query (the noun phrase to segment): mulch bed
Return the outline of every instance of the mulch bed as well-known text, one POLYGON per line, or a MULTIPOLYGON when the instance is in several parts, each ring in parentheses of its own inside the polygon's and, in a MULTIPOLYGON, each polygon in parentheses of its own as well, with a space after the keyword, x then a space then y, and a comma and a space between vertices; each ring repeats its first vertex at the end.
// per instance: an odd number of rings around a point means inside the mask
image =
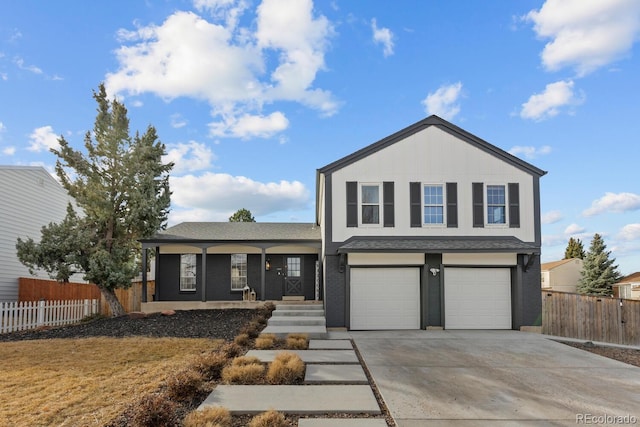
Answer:
POLYGON ((625 363, 639 367, 640 367, 640 349, 623 348, 608 346, 604 346, 596 345, 591 342, 580 342, 558 341, 564 344, 572 347, 587 351, 606 357, 625 363))

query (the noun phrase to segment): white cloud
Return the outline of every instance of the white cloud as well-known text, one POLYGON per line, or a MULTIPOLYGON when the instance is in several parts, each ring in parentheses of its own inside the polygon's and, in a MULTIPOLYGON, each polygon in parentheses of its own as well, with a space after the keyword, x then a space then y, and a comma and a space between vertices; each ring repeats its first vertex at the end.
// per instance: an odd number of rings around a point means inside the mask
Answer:
POLYGON ((640 240, 640 223, 633 224, 628 224, 623 227, 620 231, 618 235, 618 239, 625 241, 629 241, 640 240))
POLYGON ((461 81, 453 84, 442 86, 434 92, 429 94, 422 102, 425 107, 426 113, 430 115, 433 114, 437 115, 447 120, 453 119, 460 111, 460 106, 457 102, 461 95, 462 87, 461 81))
POLYGON ((522 155, 529 159, 534 159, 539 156, 549 154, 552 150, 550 146, 546 145, 539 148, 531 146, 515 146, 510 149, 509 153, 517 156, 522 155))
POLYGON ((3 149, 2 152, 4 155, 11 156, 15 154, 16 150, 16 148, 12 146, 11 146, 3 149))
POLYGON ((53 148, 59 148, 58 135, 55 134, 51 126, 45 126, 34 129, 29 138, 30 145, 28 148, 29 151, 38 152, 45 150, 49 150, 53 148))
POLYGON ((22 58, 18 57, 14 59, 14 62, 20 69, 31 72, 35 74, 43 74, 43 71, 38 67, 34 65, 25 65, 24 61, 22 58))
POLYGON ((559 211, 551 211, 542 215, 541 222, 542 220, 542 224, 551 224, 556 223, 563 219, 563 214, 559 211))
POLYGON ((271 135, 287 128, 280 125, 288 122, 281 111, 263 112, 264 106, 279 101, 294 101, 319 111, 321 115, 330 115, 336 112, 339 105, 330 92, 313 86, 317 73, 325 68, 324 56, 334 29, 324 16, 314 16, 312 0, 265 0, 257 7, 254 27, 238 27, 238 17, 246 10, 246 2, 231 2, 224 0, 195 0, 197 10, 211 12, 214 18, 211 22, 191 12, 178 11, 170 16, 160 25, 139 26, 135 31, 122 30, 118 32, 123 44, 116 52, 120 70, 106 75, 105 83, 110 94, 137 94, 149 92, 168 100, 180 97, 186 97, 205 100, 210 104, 213 118, 212 129, 218 129, 222 123, 225 135, 245 137, 271 135), (255 134, 242 130, 234 130, 230 124, 247 121, 247 117, 259 117, 266 128, 251 127, 255 134))
POLYGON ((181 128, 187 125, 188 121, 182 117, 182 115, 178 113, 171 115, 171 126, 174 128, 181 128))
POLYGON ((223 118, 225 120, 215 123, 210 123, 210 133, 212 136, 225 137, 231 137, 247 139, 251 137, 257 137, 268 138, 288 128, 289 122, 285 115, 280 112, 275 112, 267 116, 250 115, 246 114, 240 117, 231 116, 223 118))
POLYGON ((566 235, 573 235, 582 233, 587 229, 577 224, 573 223, 571 224, 565 228, 564 233, 566 235))
POLYGON ((249 209, 254 215, 267 215, 274 212, 303 209, 307 208, 311 202, 309 192, 301 182, 295 181, 285 181, 264 183, 255 181, 247 177, 207 172, 200 176, 190 175, 170 178, 170 184, 173 192, 172 201, 175 208, 172 212, 170 220, 172 223, 189 220, 226 220, 230 214, 242 207, 249 209))
POLYGON ((582 215, 588 217, 607 212, 618 213, 622 213, 632 211, 640 210, 640 195, 632 193, 615 193, 607 192, 604 196, 592 202, 591 207, 583 211, 582 215))
POLYGON ((584 94, 576 95, 574 92, 574 83, 571 79, 567 81, 559 81, 546 85, 544 92, 532 95, 527 102, 522 105, 520 116, 525 119, 530 119, 538 121, 558 115, 562 107, 579 105, 584 102, 584 94))
POLYGON ((384 27, 380 28, 377 27, 377 22, 374 17, 371 21, 371 26, 373 34, 373 41, 377 44, 381 44, 383 47, 383 54, 386 58, 394 53, 394 34, 389 29, 384 27))
POLYGON ((167 144, 167 154, 162 158, 163 162, 173 162, 176 164, 170 173, 179 175, 183 173, 204 170, 211 167, 213 161, 216 157, 209 147, 204 144, 192 140, 187 143, 167 144))
POLYGON ((533 23, 536 34, 543 39, 550 39, 541 53, 542 62, 547 70, 554 71, 567 67, 573 67, 580 77, 623 57, 629 53, 640 32, 640 3, 636 0, 547 0, 539 10, 532 10, 524 18, 533 23))

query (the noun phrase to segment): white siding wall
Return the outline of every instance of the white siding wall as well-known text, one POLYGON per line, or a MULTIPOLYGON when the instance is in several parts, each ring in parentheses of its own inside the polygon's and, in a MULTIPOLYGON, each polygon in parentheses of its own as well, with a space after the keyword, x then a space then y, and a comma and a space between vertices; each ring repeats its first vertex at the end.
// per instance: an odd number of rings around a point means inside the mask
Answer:
POLYGON ((546 285, 555 291, 568 292, 575 293, 577 290, 577 284, 581 278, 581 274, 583 263, 582 259, 575 259, 564 264, 557 266, 548 272, 548 281, 546 285))
MULTIPOLYGON (((44 168, 34 167, 0 166, 0 301, 16 301, 18 297, 18 277, 30 277, 28 270, 17 260, 15 245, 18 237, 24 238, 30 237, 37 241, 40 237, 41 227, 52 222, 59 222, 65 217, 67 204, 72 200, 64 189, 44 168)), ((47 274, 40 272, 37 277, 48 279, 47 274)))
POLYGON ((352 236, 422 236, 426 235, 443 236, 514 236, 529 243, 535 240, 533 176, 435 127, 431 126, 411 136, 333 173, 332 178, 332 207, 333 241, 343 241, 352 236), (395 181, 395 227, 366 227, 346 228, 346 181, 374 182, 395 181), (442 184, 453 182, 458 183, 458 228, 436 227, 410 228, 409 201, 409 182, 442 184), (472 182, 482 182, 486 184, 496 184, 519 183, 520 197, 520 228, 494 227, 474 228, 472 222, 472 182))

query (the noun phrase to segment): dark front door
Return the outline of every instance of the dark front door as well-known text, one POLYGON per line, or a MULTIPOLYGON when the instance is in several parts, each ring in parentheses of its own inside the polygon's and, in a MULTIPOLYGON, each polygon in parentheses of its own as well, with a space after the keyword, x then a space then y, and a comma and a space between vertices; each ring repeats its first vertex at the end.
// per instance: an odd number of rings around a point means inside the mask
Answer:
POLYGON ((285 262, 284 283, 284 296, 302 296, 303 294, 302 260, 300 256, 286 256, 284 262, 285 262))

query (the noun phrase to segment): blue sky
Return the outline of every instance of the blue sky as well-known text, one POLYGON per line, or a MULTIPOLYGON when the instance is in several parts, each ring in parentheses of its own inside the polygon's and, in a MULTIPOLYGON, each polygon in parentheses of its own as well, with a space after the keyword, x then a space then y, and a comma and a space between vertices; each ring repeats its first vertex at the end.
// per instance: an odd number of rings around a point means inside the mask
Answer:
POLYGON ((434 113, 548 172, 542 179, 543 262, 561 259, 569 237, 581 238, 587 250, 594 233, 600 233, 624 275, 640 270, 640 187, 638 175, 640 120, 640 63, 638 43, 640 35, 640 3, 636 0, 405 1, 279 0, 165 0, 90 2, 83 0, 40 1, 23 0, 4 3, 0 15, 0 165, 42 165, 51 171, 56 159, 47 149, 56 146, 59 135, 81 148, 84 133, 92 128, 96 106, 90 94, 101 82, 128 107, 132 133, 153 124, 176 166, 170 183, 173 191, 171 224, 191 220, 224 221, 239 208, 251 209, 258 221, 314 221, 315 170, 434 113))

